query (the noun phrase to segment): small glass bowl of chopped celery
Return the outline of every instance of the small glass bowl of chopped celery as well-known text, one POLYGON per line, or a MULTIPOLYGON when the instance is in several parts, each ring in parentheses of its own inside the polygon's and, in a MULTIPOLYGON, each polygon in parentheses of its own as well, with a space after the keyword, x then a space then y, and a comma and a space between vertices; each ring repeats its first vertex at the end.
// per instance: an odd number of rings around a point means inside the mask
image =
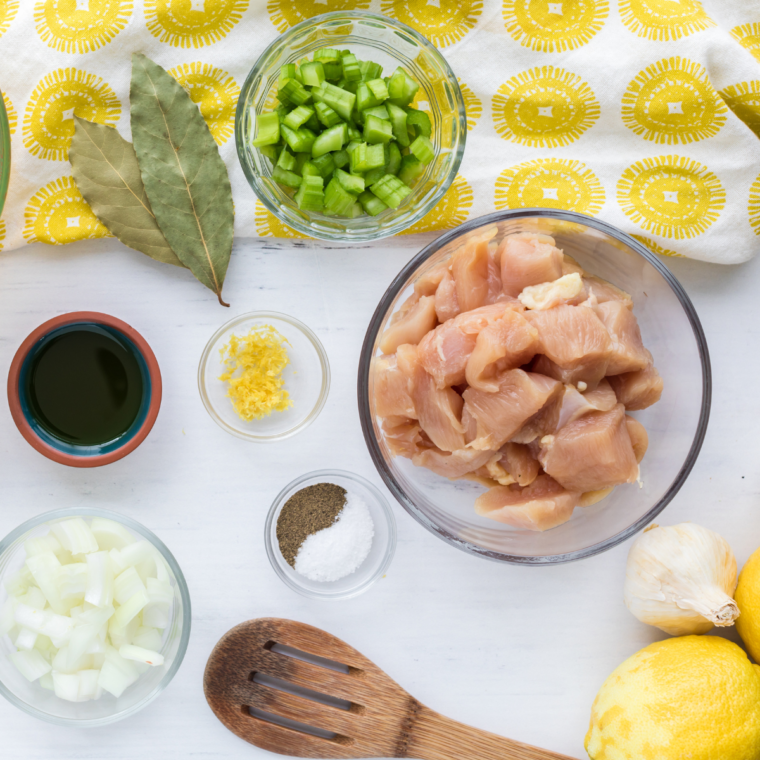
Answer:
POLYGON ((236 143, 241 166, 257 198, 280 222, 305 235, 326 240, 349 242, 371 241, 399 233, 421 220, 443 197, 456 176, 464 151, 467 129, 464 103, 457 79, 439 51, 425 38, 405 25, 384 16, 360 11, 342 11, 324 14, 300 23, 276 39, 256 62, 241 91, 236 117, 236 143))
MULTIPOLYGON (((330 368, 325 350, 315 333, 307 326, 293 317, 276 312, 260 311, 241 315, 224 324, 212 335, 202 354, 198 371, 198 385, 203 404, 214 421, 227 432, 245 440, 263 443, 281 440, 296 434, 313 422, 324 407, 330 389, 330 368), (275 341, 268 339, 267 344, 278 343, 277 356, 266 355, 266 345, 253 347, 261 353, 252 360, 251 378, 255 381, 259 374, 257 363, 265 373, 272 367, 274 358, 281 379, 286 402, 262 417, 246 420, 241 417, 231 397, 231 384, 226 378, 233 368, 232 378, 239 377, 244 370, 236 368, 227 361, 230 355, 229 348, 234 337, 241 344, 252 331, 259 333, 274 328, 275 341)), ((249 391, 256 395, 257 387, 250 387, 249 391)), ((272 389, 268 383, 262 394, 272 389)))
POLYGON ((174 678, 186 654, 191 628, 191 604, 187 584, 177 561, 161 540, 141 524, 125 516, 98 508, 75 508, 47 512, 25 522, 0 541, 0 694, 29 715, 55 724, 80 728, 104 726, 133 715, 153 701, 174 678), (88 663, 78 660, 73 670, 63 661, 70 652, 75 637, 83 648, 82 630, 97 626, 79 615, 98 616, 103 608, 83 602, 76 572, 84 564, 95 577, 84 593, 112 594, 114 613, 85 651, 102 650, 100 655, 85 653, 88 663), (147 597, 139 604, 142 608, 121 632, 115 627, 118 610, 128 610, 129 604, 119 605, 115 598, 123 592, 131 603, 136 588, 147 597), (17 619, 36 614, 46 614, 48 618, 39 624, 53 637, 52 627, 73 623, 72 631, 61 634, 66 640, 56 641, 41 632, 23 628, 17 619), (153 667, 119 657, 124 646, 152 650, 164 659, 153 667), (108 567, 94 560, 101 554, 108 554, 108 567), (26 561, 34 556, 34 575, 26 561), (45 612, 36 613, 36 608, 44 604, 45 612), (129 566, 139 574, 130 573, 123 574, 129 566), (94 583, 101 569, 102 583, 94 583), (108 661, 111 673, 103 673, 108 661))

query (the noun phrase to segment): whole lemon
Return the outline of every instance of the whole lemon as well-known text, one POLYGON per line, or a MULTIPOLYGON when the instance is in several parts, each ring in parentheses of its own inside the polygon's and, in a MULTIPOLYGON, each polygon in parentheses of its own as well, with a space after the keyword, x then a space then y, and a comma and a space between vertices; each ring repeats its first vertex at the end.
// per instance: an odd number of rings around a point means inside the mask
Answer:
POLYGON ((760 757, 760 667, 752 665, 742 649, 728 640, 712 636, 695 636, 691 635, 657 642, 641 650, 619 666, 605 682, 594 702, 585 747, 592 760, 754 760, 760 757))
POLYGON ((756 662, 760 662, 760 548, 748 560, 741 572, 735 594, 735 600, 739 607, 740 615, 736 622, 737 630, 749 652, 756 662))

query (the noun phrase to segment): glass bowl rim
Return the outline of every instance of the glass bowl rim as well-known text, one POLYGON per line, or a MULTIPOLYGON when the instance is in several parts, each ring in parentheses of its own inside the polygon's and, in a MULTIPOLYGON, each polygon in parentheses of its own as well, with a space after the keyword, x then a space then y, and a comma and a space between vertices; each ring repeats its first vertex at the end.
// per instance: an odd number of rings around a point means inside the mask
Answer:
POLYGON ((3 100, 2 91, 0 91, 0 214, 1 216, 6 198, 9 185, 11 164, 11 142, 10 127, 7 114, 3 100))
POLYGON ((213 420, 225 431, 241 439, 258 443, 267 443, 281 440, 291 437, 306 428, 319 416, 328 398, 331 384, 331 375, 328 357, 323 345, 314 331, 295 317, 279 312, 267 310, 262 310, 245 313, 229 320, 216 330, 205 346, 199 362, 197 381, 200 395, 205 408, 213 420), (285 321, 302 333, 312 345, 317 353, 322 371, 322 387, 317 401, 307 417, 294 427, 274 435, 254 435, 241 431, 226 423, 217 413, 206 392, 204 376, 207 361, 214 346, 222 335, 230 328, 247 320, 260 318, 285 321))
POLYGON ((381 577, 386 573, 395 554, 397 539, 397 527, 393 512, 387 500, 376 486, 358 474, 338 469, 314 470, 299 476, 286 485, 275 498, 268 512, 265 523, 265 545, 268 558, 277 576, 291 589, 309 598, 327 601, 338 601, 355 597, 365 592, 381 577), (383 560, 376 572, 358 587, 347 592, 333 593, 321 593, 305 588, 283 572, 276 558, 277 551, 271 538, 275 514, 282 503, 286 494, 299 485, 315 478, 329 478, 340 477, 356 481, 370 492, 380 507, 385 518, 389 533, 388 542, 383 560))
POLYGON ((625 232, 599 219, 576 212, 535 207, 504 210, 478 217, 442 234, 426 246, 404 266, 385 291, 369 323, 361 349, 358 372, 357 393, 360 420, 365 441, 374 464, 386 486, 403 508, 420 524, 440 539, 466 553, 494 561, 525 565, 553 565, 585 559, 613 548, 638 532, 662 512, 679 491, 693 469, 703 443, 709 421, 712 391, 712 379, 709 352, 703 329, 692 302, 675 276, 652 252, 625 232), (380 326, 388 309, 406 282, 423 263, 447 244, 464 234, 486 225, 526 217, 548 217, 593 228, 623 243, 653 266, 670 287, 681 305, 691 326, 699 352, 702 375, 702 400, 696 432, 687 456, 677 475, 662 498, 634 523, 612 536, 582 549, 564 553, 543 555, 518 555, 483 549, 440 528, 421 512, 405 492, 386 463, 375 435, 370 410, 368 388, 370 363, 380 326))
POLYGON ((168 563, 175 577, 182 601, 182 631, 176 657, 160 682, 155 689, 141 700, 123 711, 101 718, 80 720, 76 719, 61 718, 49 714, 20 699, 7 688, 0 679, 0 692, 9 702, 29 715, 57 725, 84 728, 98 727, 115 723, 139 712, 158 697, 174 678, 184 659, 190 639, 192 620, 191 602, 186 579, 176 559, 163 541, 149 529, 137 521, 125 515, 113 511, 95 507, 75 507, 58 509, 43 513, 24 522, 0 540, 0 559, 16 540, 31 530, 50 521, 65 517, 102 517, 119 523, 150 541, 168 563))
POLYGON ((355 243, 376 241, 397 235, 417 223, 436 206, 454 182, 463 159, 467 138, 466 108, 457 78, 442 52, 417 31, 397 20, 376 12, 357 10, 329 11, 328 12, 302 21, 276 37, 260 55, 249 72, 241 88, 235 115, 235 141, 238 160, 248 183, 256 198, 282 223, 312 238, 333 242, 355 243), (455 93, 457 122, 459 126, 459 141, 451 167, 446 178, 438 184, 436 192, 408 223, 400 224, 387 228, 379 227, 375 230, 355 235, 337 233, 322 237, 318 232, 298 221, 283 220, 278 205, 270 200, 264 188, 260 187, 259 176, 244 155, 242 126, 246 99, 256 77, 263 76, 267 68, 268 60, 279 47, 286 46, 294 36, 310 26, 337 19, 364 20, 377 20, 388 26, 397 28, 415 39, 423 49, 434 54, 441 62, 455 93))

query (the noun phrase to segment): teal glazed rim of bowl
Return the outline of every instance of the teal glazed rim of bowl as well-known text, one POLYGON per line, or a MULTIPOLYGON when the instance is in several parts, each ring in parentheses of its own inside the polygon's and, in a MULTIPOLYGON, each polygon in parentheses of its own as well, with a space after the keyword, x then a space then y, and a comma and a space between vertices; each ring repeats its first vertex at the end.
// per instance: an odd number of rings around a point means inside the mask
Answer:
POLYGON ((12 416, 19 431, 31 446, 48 458, 61 464, 77 467, 97 467, 119 460, 137 448, 147 436, 155 423, 161 403, 162 383, 160 371, 155 355, 143 337, 128 324, 112 316, 96 312, 72 312, 49 320, 34 330, 19 347, 12 362, 8 377, 8 400, 12 416), (115 439, 98 445, 79 446, 60 440, 44 429, 31 413, 24 388, 29 365, 37 352, 53 338, 75 326, 93 326, 103 329, 120 342, 137 360, 143 380, 143 396, 138 414, 129 429, 115 439))
POLYGON ((11 146, 10 129, 7 115, 1 90, 0 93, 0 216, 2 213, 9 184, 11 162, 11 146))
POLYGON ((368 11, 339 10, 306 19, 277 37, 256 60, 241 89, 235 116, 235 139, 240 165, 255 196, 281 223, 307 236, 329 241, 348 243, 373 241, 399 234, 418 222, 434 208, 449 189, 457 175, 465 150, 467 135, 466 113, 463 97, 456 76, 444 56, 430 41, 410 27, 389 17, 368 11), (298 60, 320 47, 344 48, 353 45, 373 49, 393 60, 394 66, 403 65, 420 84, 420 93, 428 101, 433 125, 434 158, 418 181, 412 194, 396 209, 389 209, 374 217, 364 216, 352 219, 328 216, 322 213, 301 211, 290 196, 271 178, 271 162, 250 144, 255 127, 255 115, 262 112, 272 90, 269 82, 276 79, 281 64, 298 60), (373 38, 372 29, 383 30, 373 38))

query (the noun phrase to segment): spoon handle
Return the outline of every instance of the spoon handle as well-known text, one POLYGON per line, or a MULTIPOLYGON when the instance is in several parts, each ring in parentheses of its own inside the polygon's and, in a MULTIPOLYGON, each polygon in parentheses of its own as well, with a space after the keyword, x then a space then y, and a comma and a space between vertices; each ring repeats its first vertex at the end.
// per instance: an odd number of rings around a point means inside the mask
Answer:
POLYGON ((419 760, 461 760, 468 757, 480 760, 576 760, 567 756, 521 743, 470 727, 447 718, 423 706, 419 705, 407 718, 407 725, 397 757, 417 758, 419 760))

